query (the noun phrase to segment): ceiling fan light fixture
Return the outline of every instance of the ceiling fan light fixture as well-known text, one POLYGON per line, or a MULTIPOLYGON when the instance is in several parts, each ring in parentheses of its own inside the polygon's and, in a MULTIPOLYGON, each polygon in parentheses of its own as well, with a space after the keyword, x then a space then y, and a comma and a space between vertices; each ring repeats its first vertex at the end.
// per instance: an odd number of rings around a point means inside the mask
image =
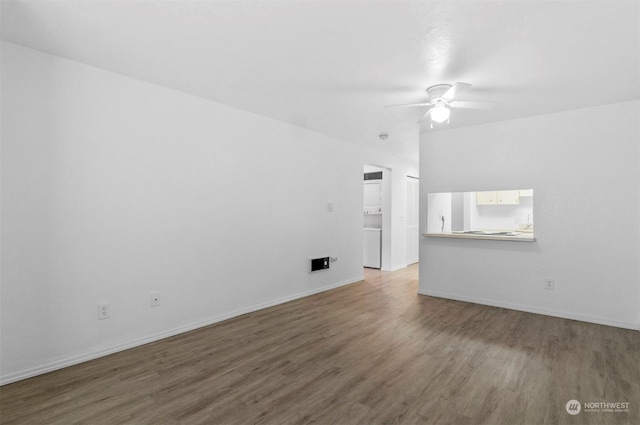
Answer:
POLYGON ((450 111, 443 102, 435 105, 430 114, 432 121, 437 123, 441 123, 448 120, 450 116, 450 111))

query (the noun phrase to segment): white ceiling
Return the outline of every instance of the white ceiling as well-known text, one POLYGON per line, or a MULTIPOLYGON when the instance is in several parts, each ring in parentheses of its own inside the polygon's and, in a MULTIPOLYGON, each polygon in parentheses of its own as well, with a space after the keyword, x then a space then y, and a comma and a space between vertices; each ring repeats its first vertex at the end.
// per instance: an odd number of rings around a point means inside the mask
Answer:
POLYGON ((336 137, 417 160, 418 131, 431 131, 426 123, 420 130, 416 122, 425 111, 424 107, 385 109, 384 105, 424 101, 426 86, 463 81, 474 85, 462 100, 495 102, 491 111, 454 110, 449 128, 616 102, 640 98, 640 1, 377 1, 111 1, 95 0, 72 1, 2 1, 2 39, 192 94, 336 137), (390 134, 384 142, 377 137, 382 132, 390 134))

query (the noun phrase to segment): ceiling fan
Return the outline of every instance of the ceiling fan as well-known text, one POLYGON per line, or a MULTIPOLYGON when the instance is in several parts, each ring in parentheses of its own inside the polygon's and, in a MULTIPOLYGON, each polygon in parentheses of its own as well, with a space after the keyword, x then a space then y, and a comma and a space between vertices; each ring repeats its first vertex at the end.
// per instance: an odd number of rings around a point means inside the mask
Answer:
POLYGON ((450 108, 459 108, 486 109, 488 105, 478 102, 467 102, 454 100, 457 96, 470 88, 472 84, 460 82, 452 84, 440 84, 432 86, 426 89, 428 97, 427 101, 422 103, 405 104, 397 105, 387 105, 386 107, 428 106, 430 107, 418 122, 419 123, 423 122, 427 117, 431 117, 431 128, 433 128, 433 122, 438 123, 449 122, 450 114, 450 108))

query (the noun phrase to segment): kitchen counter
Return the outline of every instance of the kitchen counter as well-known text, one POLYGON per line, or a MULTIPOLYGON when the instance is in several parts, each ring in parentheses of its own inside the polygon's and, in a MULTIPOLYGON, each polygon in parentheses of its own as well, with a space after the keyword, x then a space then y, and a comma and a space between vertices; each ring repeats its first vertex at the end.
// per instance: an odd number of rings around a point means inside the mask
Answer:
POLYGON ((535 240, 533 233, 528 233, 517 231, 503 231, 497 230, 495 231, 469 231, 465 232, 461 231, 430 233, 423 233, 424 236, 431 237, 449 238, 470 239, 495 240, 505 241, 526 242, 534 242, 535 240))

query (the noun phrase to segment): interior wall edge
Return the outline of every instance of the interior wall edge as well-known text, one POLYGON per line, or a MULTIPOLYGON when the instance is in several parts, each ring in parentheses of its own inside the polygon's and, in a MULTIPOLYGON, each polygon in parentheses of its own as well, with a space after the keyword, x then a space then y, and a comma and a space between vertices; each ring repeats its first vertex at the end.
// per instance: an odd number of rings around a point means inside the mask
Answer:
POLYGON ((410 265, 405 263, 405 264, 394 265, 389 268, 389 270, 384 270, 382 271, 387 271, 391 272, 396 271, 407 267, 410 265))

